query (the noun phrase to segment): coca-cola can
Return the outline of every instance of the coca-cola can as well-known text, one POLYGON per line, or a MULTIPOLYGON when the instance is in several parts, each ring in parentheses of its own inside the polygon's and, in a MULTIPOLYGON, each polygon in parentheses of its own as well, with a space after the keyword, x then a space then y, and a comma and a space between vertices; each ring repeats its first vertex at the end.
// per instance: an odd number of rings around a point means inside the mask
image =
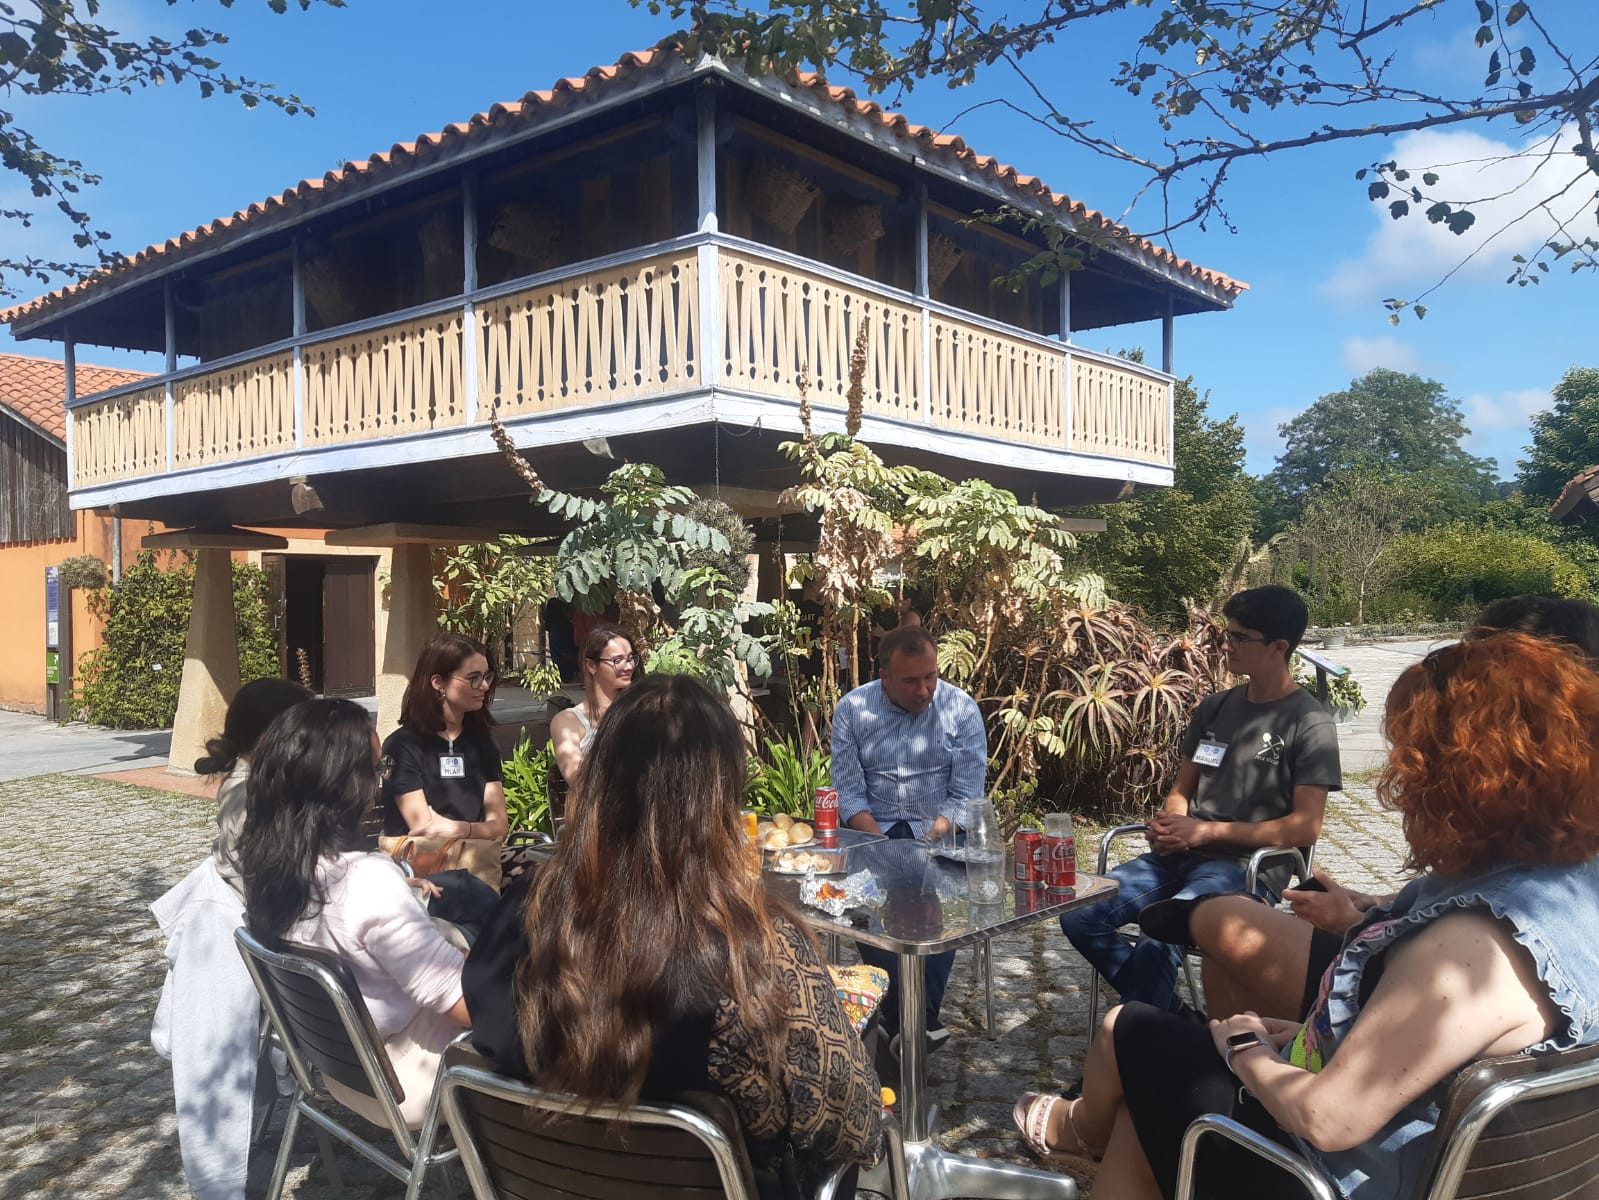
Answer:
POLYGON ((1037 886, 1027 887, 1017 884, 1014 894, 1014 911, 1017 916, 1025 916, 1036 912, 1045 907, 1047 902, 1043 889, 1037 886))
POLYGON ((816 833, 836 832, 839 825, 839 795, 836 788, 828 787, 818 787, 815 793, 815 801, 813 827, 816 833))
POLYGON ((1038 828, 1019 828, 1014 836, 1013 853, 1014 882, 1018 889, 1036 889, 1044 886, 1045 878, 1044 835, 1038 828))
POLYGON ((1076 861, 1075 838, 1071 832, 1063 835, 1045 835, 1044 841, 1045 859, 1044 875, 1046 888, 1052 892, 1074 891, 1076 884, 1076 861))

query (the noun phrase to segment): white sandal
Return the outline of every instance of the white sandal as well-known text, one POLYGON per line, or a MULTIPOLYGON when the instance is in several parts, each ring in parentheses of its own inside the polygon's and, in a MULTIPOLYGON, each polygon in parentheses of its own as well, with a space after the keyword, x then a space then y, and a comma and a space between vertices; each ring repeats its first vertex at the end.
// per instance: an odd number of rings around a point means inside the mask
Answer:
POLYGON ((1086 1156, 1098 1161, 1104 1149, 1092 1147, 1082 1136, 1075 1123, 1075 1107, 1082 1097, 1066 1100, 1056 1094, 1027 1092, 1020 1097, 1013 1108, 1013 1119, 1027 1146, 1038 1157, 1045 1160, 1064 1155, 1086 1156), (1078 1144, 1078 1149, 1052 1148, 1047 1144, 1047 1133, 1053 1108, 1059 1103, 1066 1103, 1067 1125, 1078 1144))

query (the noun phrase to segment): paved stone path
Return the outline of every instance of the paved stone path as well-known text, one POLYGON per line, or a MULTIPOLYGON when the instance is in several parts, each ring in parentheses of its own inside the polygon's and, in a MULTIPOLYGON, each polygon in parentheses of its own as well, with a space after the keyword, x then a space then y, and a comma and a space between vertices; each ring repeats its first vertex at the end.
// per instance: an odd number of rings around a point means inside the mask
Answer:
MULTIPOLYGON (((178 1200, 189 1195, 181 1171, 167 1065, 149 1047, 148 1031, 165 969, 161 941, 146 908, 208 851, 214 807, 206 800, 90 777, 58 775, 0 783, 0 1020, 0 1200, 61 1196, 178 1200), (82 831, 70 842, 41 835, 45 829, 82 831)), ((966 1153, 1021 1160, 1021 1147, 1010 1129, 1010 1103, 1018 1091, 1068 1081, 1081 1071, 1088 974, 1051 922, 996 940, 997 1039, 982 1038, 982 989, 967 955, 957 965, 944 1014, 957 1037, 932 1063, 932 1094, 941 1108, 941 1141, 966 1153)), ((1323 843, 1323 864, 1353 886, 1376 891, 1388 887, 1404 854, 1396 818, 1378 809, 1368 787, 1357 786, 1334 801, 1323 843)), ((349 1197, 399 1197, 403 1189, 351 1153, 338 1151, 349 1197)), ((287 1194, 301 1200, 320 1200, 332 1192, 312 1161, 315 1140, 302 1131, 287 1194)), ((251 1196, 263 1194, 281 1116, 253 1162, 251 1196)))

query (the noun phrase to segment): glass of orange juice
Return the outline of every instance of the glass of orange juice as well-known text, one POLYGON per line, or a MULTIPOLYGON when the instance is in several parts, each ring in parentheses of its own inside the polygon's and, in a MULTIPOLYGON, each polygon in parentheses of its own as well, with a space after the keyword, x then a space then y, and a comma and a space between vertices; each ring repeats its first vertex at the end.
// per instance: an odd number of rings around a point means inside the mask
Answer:
POLYGON ((757 832, 759 820, 758 814, 752 810, 744 810, 740 813, 746 836, 752 840, 757 836, 757 832))

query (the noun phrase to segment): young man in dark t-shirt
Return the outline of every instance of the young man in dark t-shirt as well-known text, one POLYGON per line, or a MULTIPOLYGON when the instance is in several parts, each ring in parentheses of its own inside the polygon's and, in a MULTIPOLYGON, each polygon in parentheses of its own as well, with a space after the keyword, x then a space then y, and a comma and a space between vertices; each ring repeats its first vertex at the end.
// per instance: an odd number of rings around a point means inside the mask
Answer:
MULTIPOLYGON (((1182 764, 1162 809, 1148 825, 1151 851, 1112 870, 1121 890, 1115 898, 1062 915, 1061 927, 1072 944, 1127 1001, 1138 1000, 1163 1008, 1176 1007, 1175 986, 1180 950, 1143 936, 1131 947, 1117 930, 1155 901, 1243 890, 1248 859, 1261 846, 1309 846, 1318 838, 1329 791, 1341 787, 1336 728, 1329 714, 1293 678, 1288 662, 1308 623, 1308 611, 1299 596, 1287 587, 1270 586, 1238 592, 1225 604, 1227 667, 1249 682, 1206 698, 1198 706, 1181 744, 1182 764)), ((1262 874, 1261 885, 1274 899, 1286 881, 1286 872, 1262 874)))

